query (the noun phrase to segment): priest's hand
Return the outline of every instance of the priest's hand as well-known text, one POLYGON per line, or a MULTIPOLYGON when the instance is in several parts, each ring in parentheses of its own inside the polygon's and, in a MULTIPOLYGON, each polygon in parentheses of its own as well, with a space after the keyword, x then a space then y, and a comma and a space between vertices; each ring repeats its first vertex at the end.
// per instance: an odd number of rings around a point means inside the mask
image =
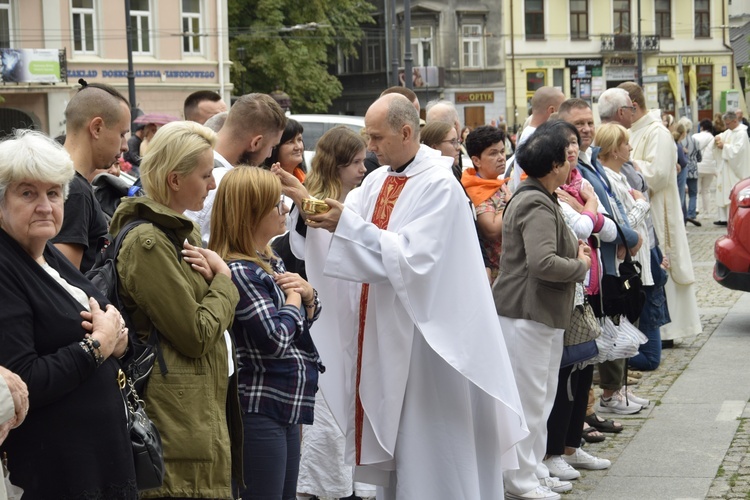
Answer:
POLYGON ((271 170, 281 181, 282 187, 282 193, 286 196, 292 199, 297 206, 301 206, 301 200, 310 197, 309 193, 300 181, 293 175, 281 168, 280 164, 277 162, 272 165, 271 170))
POLYGON ((306 214, 306 223, 309 227, 325 229, 332 233, 336 230, 340 218, 344 208, 344 205, 336 200, 331 198, 326 198, 324 201, 329 205, 330 209, 328 212, 320 214, 306 214))

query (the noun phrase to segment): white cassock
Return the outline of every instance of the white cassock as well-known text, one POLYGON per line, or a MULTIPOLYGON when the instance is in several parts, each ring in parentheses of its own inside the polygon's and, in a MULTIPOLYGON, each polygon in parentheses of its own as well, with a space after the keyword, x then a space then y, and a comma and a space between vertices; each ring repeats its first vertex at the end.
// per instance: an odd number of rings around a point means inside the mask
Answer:
POLYGON ((669 258, 669 279, 665 286, 666 296, 672 322, 662 327, 661 336, 663 340, 667 340, 700 334, 702 330, 695 293, 695 279, 677 184, 677 154, 675 142, 671 134, 661 122, 660 118, 651 111, 632 124, 630 142, 633 149, 632 158, 646 179, 649 189, 652 219, 659 246, 665 256, 669 258))
MULTIPOLYGON (((728 212, 730 201, 730 194, 732 189, 737 182, 750 176, 750 142, 748 141, 747 126, 741 123, 733 130, 727 130, 719 135, 724 144, 722 149, 714 147, 713 152, 718 164, 717 185, 717 206, 728 212)), ((724 212, 725 217, 729 214, 724 212)))
MULTIPOLYGON (((358 480, 379 485, 377 500, 429 498, 442 498, 474 500, 503 498, 502 470, 517 467, 514 444, 528 434, 518 394, 484 267, 468 200, 451 172, 451 159, 423 145, 412 163, 400 174, 383 167, 370 174, 361 186, 350 193, 328 250, 306 243, 305 256, 308 278, 318 289, 324 308, 337 313, 324 328, 318 319, 313 337, 328 372, 320 380, 321 390, 347 438, 346 455, 349 463, 356 463, 355 423, 357 351, 362 283, 369 283, 364 331, 359 391, 363 410, 360 463, 355 476, 358 480), (392 210, 387 229, 380 229, 370 221, 381 189, 389 175, 408 178, 392 210), (321 281, 320 269, 332 281, 321 281)), ((315 231, 310 231, 307 238, 312 243, 315 231)))

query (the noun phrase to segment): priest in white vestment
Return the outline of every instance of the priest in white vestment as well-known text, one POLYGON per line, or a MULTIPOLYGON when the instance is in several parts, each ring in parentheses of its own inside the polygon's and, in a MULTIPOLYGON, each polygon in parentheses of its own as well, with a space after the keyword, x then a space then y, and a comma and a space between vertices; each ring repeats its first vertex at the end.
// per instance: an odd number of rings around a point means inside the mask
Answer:
POLYGON ((307 272, 317 265, 328 277, 337 278, 331 290, 325 290, 327 308, 338 308, 338 326, 315 333, 316 345, 326 344, 320 336, 331 336, 340 347, 335 359, 320 355, 340 376, 321 378, 323 392, 347 439, 347 460, 357 465, 355 479, 378 485, 377 500, 436 498, 459 500, 503 499, 502 470, 517 467, 514 445, 528 434, 507 352, 489 288, 468 200, 451 173, 452 159, 419 143, 419 118, 410 101, 397 93, 378 98, 365 115, 370 147, 382 166, 366 177, 361 187, 351 191, 344 205, 332 199, 325 200, 331 208, 326 214, 306 215, 308 226, 333 232, 327 254, 305 253, 307 272))
POLYGON ((728 129, 714 138, 714 156, 717 160, 717 193, 718 225, 726 225, 731 201, 729 197, 732 189, 736 183, 750 176, 750 143, 748 139, 747 126, 741 123, 735 112, 727 112, 722 116, 728 129))
POLYGON ((659 246, 668 261, 669 278, 665 286, 667 301, 672 321, 662 327, 661 336, 663 342, 699 334, 702 330, 695 293, 695 278, 677 184, 677 146, 669 130, 662 124, 659 111, 655 109, 649 114, 642 88, 630 81, 619 85, 628 92, 635 108, 634 119, 631 129, 630 143, 633 149, 631 158, 634 165, 643 175, 649 187, 652 219, 659 246))

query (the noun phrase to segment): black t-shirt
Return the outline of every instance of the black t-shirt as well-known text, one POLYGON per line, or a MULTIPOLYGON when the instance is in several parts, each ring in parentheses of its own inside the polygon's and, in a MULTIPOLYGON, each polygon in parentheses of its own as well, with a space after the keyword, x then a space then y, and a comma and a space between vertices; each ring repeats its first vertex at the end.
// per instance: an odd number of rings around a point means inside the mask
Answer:
POLYGON ((106 219, 89 183, 83 176, 77 172, 69 186, 69 194, 64 206, 64 219, 60 232, 52 239, 53 243, 77 244, 84 247, 80 269, 83 273, 91 269, 104 242, 104 237, 108 230, 106 219))

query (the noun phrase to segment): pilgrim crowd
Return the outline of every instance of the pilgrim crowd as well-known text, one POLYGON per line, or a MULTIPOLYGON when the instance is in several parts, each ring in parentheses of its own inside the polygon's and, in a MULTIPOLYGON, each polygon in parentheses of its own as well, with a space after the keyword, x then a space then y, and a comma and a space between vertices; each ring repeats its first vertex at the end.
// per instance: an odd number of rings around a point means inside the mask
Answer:
POLYGON ((388 88, 368 109, 362 133, 340 125, 319 138, 311 164, 304 162, 304 126, 287 116, 271 96, 256 93, 240 96, 230 108, 214 92, 198 91, 185 100, 184 119, 145 116, 131 132, 131 104, 111 86, 83 82, 65 110, 66 134, 56 141, 35 130, 18 130, 0 142, 0 406, 1 498, 84 499, 188 498, 287 500, 296 498, 459 499, 560 499, 584 470, 608 469, 611 461, 585 451, 583 444, 611 439, 624 428, 614 417, 637 413, 652 404, 632 391, 643 371, 658 370, 662 350, 701 332, 686 226, 717 206, 716 224, 726 224, 731 186, 750 175, 749 131, 741 113, 732 111, 697 126, 647 108, 643 90, 632 81, 605 91, 598 100, 598 127, 590 103, 544 86, 532 97, 530 118, 518 135, 510 135, 505 122, 463 129, 453 103, 433 100, 422 110, 416 94, 403 87, 388 88), (137 345, 155 340, 158 356, 139 399, 161 437, 164 473, 160 488, 140 489, 121 378, 137 345), (102 255, 121 233, 115 264, 120 310, 84 274, 102 265, 102 255), (132 188, 117 179, 122 167, 138 179, 132 188))

